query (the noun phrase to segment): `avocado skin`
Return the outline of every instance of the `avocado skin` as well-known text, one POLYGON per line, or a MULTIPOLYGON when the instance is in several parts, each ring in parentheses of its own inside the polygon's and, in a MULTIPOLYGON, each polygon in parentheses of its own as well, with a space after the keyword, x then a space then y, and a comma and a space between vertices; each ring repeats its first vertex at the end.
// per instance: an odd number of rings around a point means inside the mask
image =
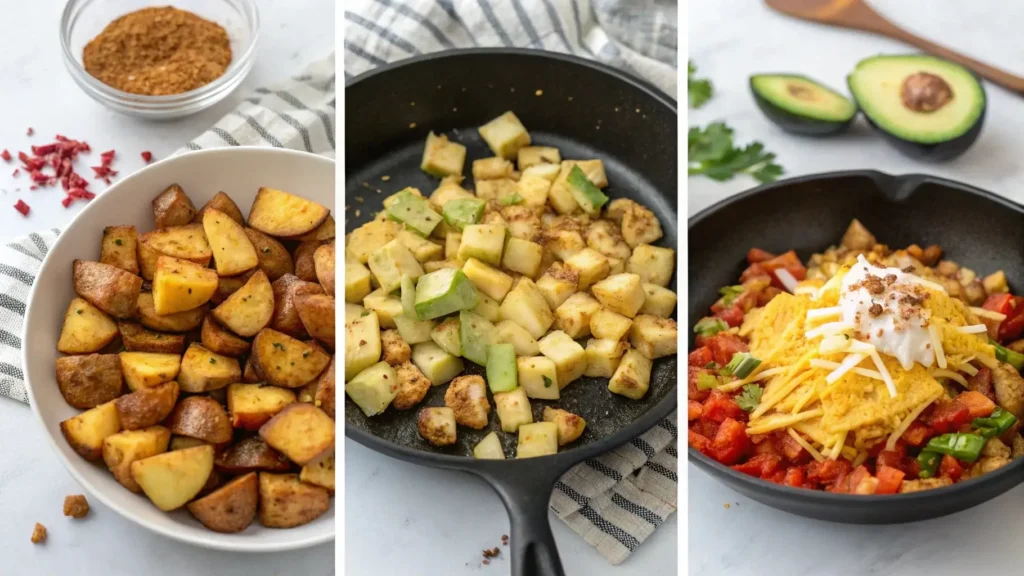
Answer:
POLYGON ((756 104, 769 120, 786 132, 797 135, 822 137, 837 134, 847 129, 856 117, 857 113, 853 114, 847 121, 832 121, 815 119, 799 115, 780 108, 761 96, 755 88, 751 77, 749 85, 756 104))

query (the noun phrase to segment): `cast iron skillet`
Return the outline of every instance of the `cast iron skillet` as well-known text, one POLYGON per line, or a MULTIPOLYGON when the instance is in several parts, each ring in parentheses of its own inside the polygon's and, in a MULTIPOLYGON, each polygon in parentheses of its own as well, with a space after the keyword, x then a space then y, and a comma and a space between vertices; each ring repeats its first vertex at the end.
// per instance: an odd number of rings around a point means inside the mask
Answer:
MULTIPOLYGON (((1012 287, 1024 287, 1024 207, 985 191, 958 182, 922 175, 893 176, 873 171, 848 171, 805 176, 762 186, 710 207, 689 220, 689 319, 702 318, 718 296, 717 288, 734 283, 746 265, 745 255, 752 246, 779 253, 794 248, 802 260, 837 243, 852 218, 857 217, 883 243, 896 247, 937 244, 946 249, 946 257, 984 274, 1003 268, 1012 287)), ((689 447, 689 460, 745 495, 774 508, 807 517, 844 523, 889 524, 929 519, 961 511, 998 496, 1021 482, 1024 459, 1016 459, 1001 469, 953 486, 913 493, 884 496, 850 496, 775 485, 732 470, 689 447)), ((691 350, 694 335, 689 332, 691 350)))
MULTIPOLYGON (((531 133, 535 144, 559 146, 565 158, 602 158, 608 173, 610 198, 629 197, 642 203, 658 214, 665 236, 658 244, 674 248, 677 243, 677 103, 649 85, 603 65, 578 58, 544 52, 508 49, 483 49, 441 53, 406 60, 359 76, 346 85, 346 232, 370 221, 386 196, 410 185, 429 195, 439 182, 418 170, 427 131, 442 132, 467 146, 466 186, 472 188, 470 160, 493 155, 479 137, 476 127, 508 110, 514 111, 531 133)), ((496 413, 491 415, 489 428, 478 432, 460 426, 457 446, 437 450, 417 436, 417 409, 401 412, 392 409, 369 420, 346 398, 345 415, 347 436, 375 451, 419 464, 459 470, 480 476, 498 492, 510 514, 512 570, 514 576, 559 576, 564 574, 548 522, 548 502, 557 479, 573 465, 630 441, 669 415, 676 407, 677 362, 673 356, 655 362, 650 389, 644 398, 636 402, 608 392, 605 379, 582 379, 565 388, 557 405, 582 415, 588 423, 582 438, 556 455, 526 460, 473 460, 472 447, 491 430, 497 430, 507 456, 514 454, 516 435, 501 432, 496 413)), ((443 406, 444 385, 431 389, 421 406, 443 406)), ((534 419, 539 422, 541 413, 546 402, 533 401, 534 419)))

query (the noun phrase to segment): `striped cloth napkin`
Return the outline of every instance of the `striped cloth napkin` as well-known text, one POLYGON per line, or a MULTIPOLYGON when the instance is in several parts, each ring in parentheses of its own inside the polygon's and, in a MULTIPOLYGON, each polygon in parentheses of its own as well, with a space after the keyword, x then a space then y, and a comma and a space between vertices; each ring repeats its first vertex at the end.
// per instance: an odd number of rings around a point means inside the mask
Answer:
MULTIPOLYGON (((346 80, 382 64, 424 53, 477 46, 518 46, 561 52, 597 59, 644 78, 674 98, 676 91, 676 2, 670 0, 410 0, 359 0, 349 3, 345 18, 344 64, 346 80)), ((623 562, 677 507, 677 417, 675 413, 642 436, 613 451, 576 466, 558 482, 549 505, 556 515, 615 565, 623 562)))
MULTIPOLYGON (((273 146, 307 151, 331 157, 335 156, 335 58, 333 54, 315 63, 302 73, 277 86, 257 89, 233 111, 181 149, 177 153, 223 146, 273 146)), ((46 254, 56 240, 59 230, 53 229, 32 234, 0 247, 0 394, 27 403, 28 399, 21 367, 21 338, 26 305, 32 284, 46 254)))

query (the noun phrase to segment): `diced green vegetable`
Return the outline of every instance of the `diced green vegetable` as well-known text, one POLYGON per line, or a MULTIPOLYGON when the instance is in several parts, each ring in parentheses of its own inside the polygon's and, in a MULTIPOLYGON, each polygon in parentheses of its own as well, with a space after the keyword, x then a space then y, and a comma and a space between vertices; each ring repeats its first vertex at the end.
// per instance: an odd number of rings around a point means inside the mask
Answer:
POLYGON ((704 390, 717 388, 719 386, 723 383, 720 378, 708 372, 701 372, 698 376, 697 385, 699 389, 704 390))
POLYGON ((1024 354, 1022 354, 1004 347, 994 340, 990 340, 990 342, 994 347, 997 360, 1011 364, 1019 372, 1024 370, 1024 354))
POLYGON ((761 364, 761 360, 746 352, 740 352, 734 354, 730 361, 724 369, 726 373, 741 379, 746 377, 761 364))
POLYGON ((407 227, 423 237, 428 237, 441 220, 441 216, 436 213, 430 206, 427 200, 409 191, 403 191, 397 196, 392 204, 387 209, 388 218, 402 223, 407 227))
POLYGON ((722 296, 722 304, 725 306, 730 306, 736 298, 744 292, 744 287, 741 285, 736 285, 732 286, 726 286, 719 289, 719 292, 722 296))
POLYGON ((937 471, 942 458, 942 454, 933 451, 925 450, 919 454, 917 459, 919 466, 919 478, 930 478, 934 476, 937 471))
POLYGON ((460 333, 462 357, 484 367, 487 362, 487 349, 493 340, 494 328, 493 324, 481 316, 470 311, 462 310, 460 314, 460 333))
POLYGON ((435 325, 434 320, 426 320, 422 321, 408 317, 404 313, 394 317, 394 322, 399 333, 403 340, 410 345, 431 341, 430 334, 435 325))
POLYGON ((1011 413, 997 406, 990 416, 982 418, 977 418, 972 421, 972 425, 984 438, 990 438, 1000 436, 1006 432, 1017 422, 1017 418, 1011 413))
POLYGON ((728 324, 720 318, 706 317, 697 322, 693 329, 696 334, 707 337, 712 336, 720 332, 728 329, 728 324))
POLYGON ((949 455, 966 462, 975 462, 979 457, 986 442, 985 438, 978 434, 960 433, 948 433, 931 439, 926 446, 925 450, 949 455))
POLYGON ((487 349, 486 376, 489 387, 492 393, 506 392, 518 387, 517 368, 515 350, 512 344, 490 344, 487 349))
MULTIPOLYGON (((471 309, 478 303, 478 294, 476 288, 466 275, 459 268, 442 268, 433 272, 423 275, 416 284, 414 300, 415 313, 419 319, 433 319, 462 310, 471 309)), ((403 305, 405 300, 405 293, 403 289, 403 305)))
POLYGON ((595 185, 589 180, 584 172, 578 165, 574 165, 568 174, 566 182, 573 197, 583 210, 590 214, 599 214, 602 206, 608 202, 608 197, 595 185))
POLYGON ((442 208, 442 214, 445 221, 451 226, 461 231, 468 225, 477 224, 481 219, 483 215, 485 207, 485 201, 475 198, 458 198, 448 201, 442 208))
POLYGON ((503 206, 517 205, 523 202, 523 198, 518 192, 514 192, 514 193, 506 195, 500 198, 499 199, 499 203, 503 206))
POLYGON ((419 316, 416 311, 415 307, 416 287, 416 281, 406 274, 401 278, 400 295, 403 308, 403 314, 410 319, 423 320, 427 319, 419 316))
POLYGON ((748 412, 752 412, 760 403, 763 391, 763 388, 759 385, 751 383, 744 386, 740 395, 736 397, 735 401, 742 409, 748 412))

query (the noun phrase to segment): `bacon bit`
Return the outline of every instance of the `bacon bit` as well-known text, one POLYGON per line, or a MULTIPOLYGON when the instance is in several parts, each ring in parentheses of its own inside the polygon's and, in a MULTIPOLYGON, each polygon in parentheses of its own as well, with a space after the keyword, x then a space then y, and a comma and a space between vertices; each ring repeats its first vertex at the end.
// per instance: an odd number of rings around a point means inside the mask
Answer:
POLYGON ((20 173, 20 169, 19 168, 15 168, 12 174, 13 177, 18 177, 20 173))
POLYGON ((75 198, 71 196, 66 196, 61 202, 64 207, 68 208, 70 204, 74 201, 75 198))
POLYGON ((34 134, 34 130, 32 127, 28 127, 26 133, 28 136, 32 136, 34 134))
POLYGON ((147 164, 152 162, 153 156, 151 152, 149 151, 144 151, 140 153, 142 158, 147 164))
POLYGON ((27 217, 30 211, 30 206, 23 201, 19 199, 17 203, 14 206, 15 209, 23 215, 27 217))
POLYGON ((91 167, 95 174, 94 174, 97 179, 108 179, 111 177, 116 176, 118 172, 110 168, 109 169, 109 165, 103 164, 105 165, 91 167))
POLYGON ((101 153, 101 163, 105 166, 110 165, 116 153, 114 149, 101 153))
POLYGON ((3 150, 0 154, 0 159, 2 159, 6 162, 10 162, 12 158, 12 156, 8 149, 3 149, 3 150))

